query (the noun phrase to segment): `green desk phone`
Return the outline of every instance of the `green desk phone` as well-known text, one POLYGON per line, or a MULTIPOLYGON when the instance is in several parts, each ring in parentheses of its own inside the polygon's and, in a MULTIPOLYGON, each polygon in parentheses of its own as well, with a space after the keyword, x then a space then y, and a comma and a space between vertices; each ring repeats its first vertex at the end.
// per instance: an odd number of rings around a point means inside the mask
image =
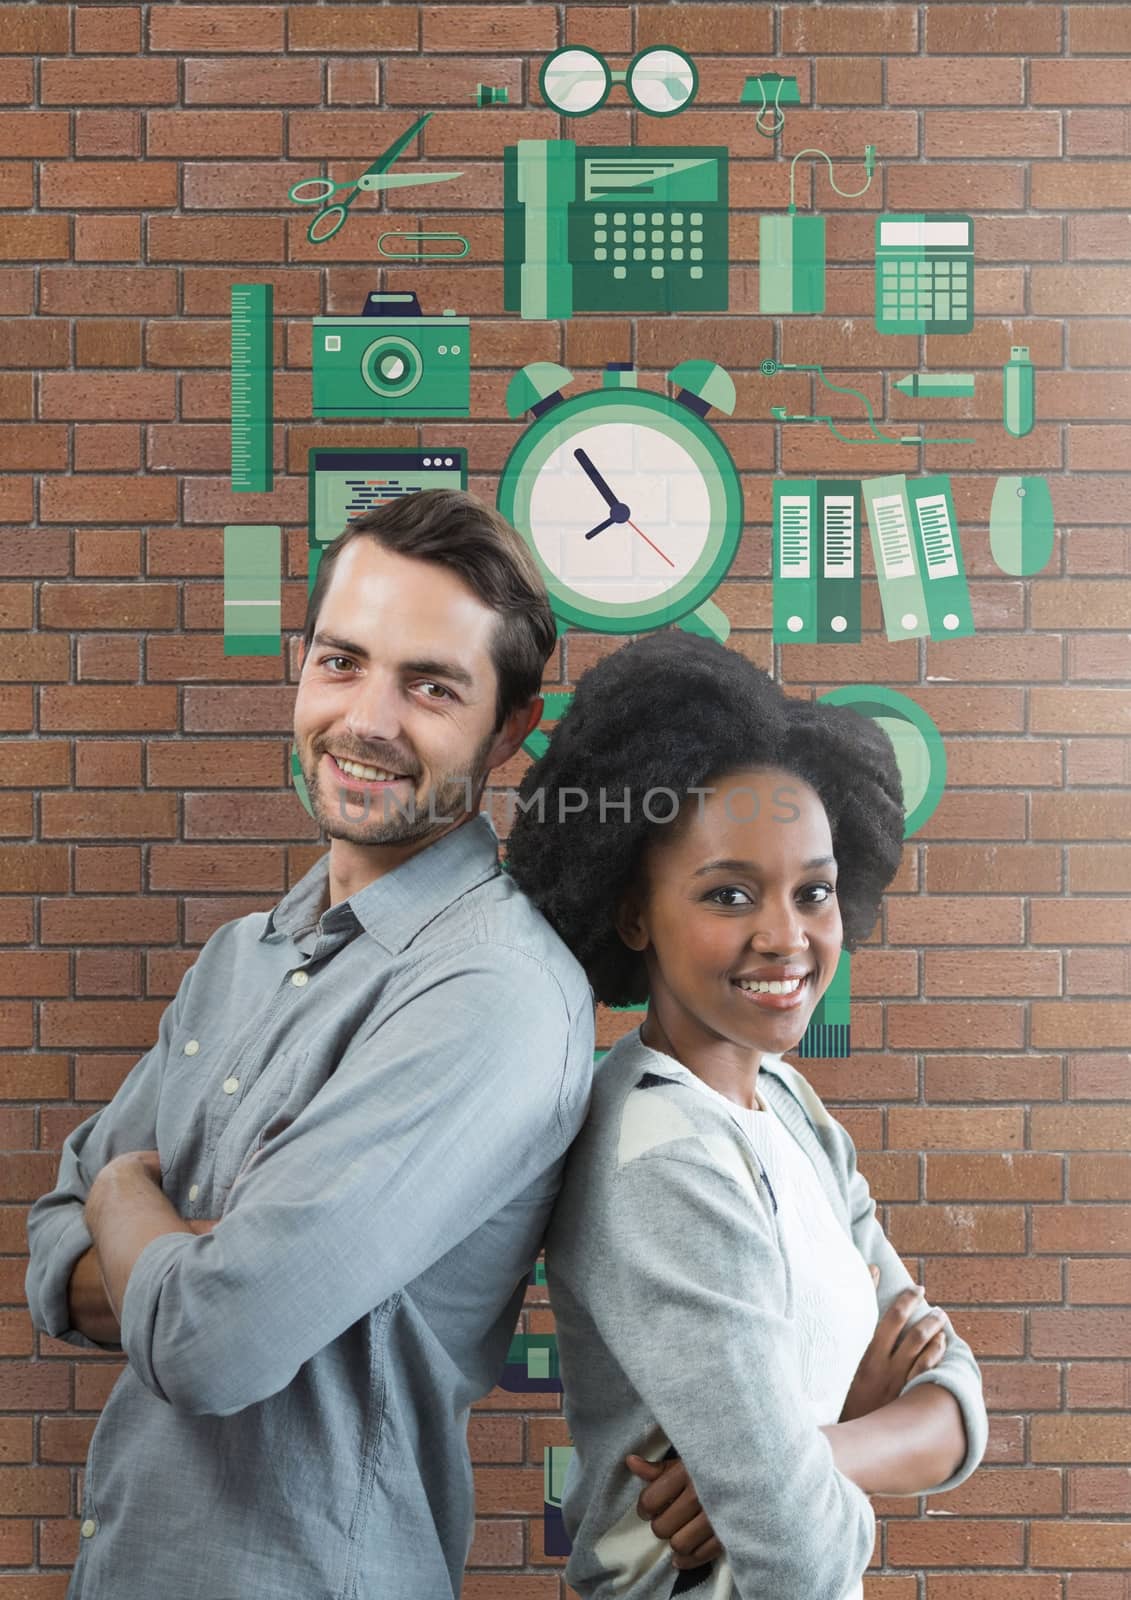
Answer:
POLYGON ((580 147, 568 140, 525 140, 506 148, 504 164, 504 306, 528 319, 568 318, 575 311, 706 312, 727 309, 729 240, 726 147, 580 147))

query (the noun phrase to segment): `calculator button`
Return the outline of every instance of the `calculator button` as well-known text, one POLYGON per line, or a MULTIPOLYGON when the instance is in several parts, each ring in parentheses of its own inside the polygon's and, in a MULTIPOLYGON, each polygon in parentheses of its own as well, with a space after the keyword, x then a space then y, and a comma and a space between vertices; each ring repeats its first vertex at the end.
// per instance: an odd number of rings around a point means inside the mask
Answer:
POLYGON ((662 279, 665 274, 665 270, 663 266, 652 266, 651 271, 651 275, 653 279, 662 279))
POLYGON ((703 267, 695 266, 690 267, 690 277, 697 280, 703 278, 703 267))
POLYGON ((663 229, 653 229, 651 232, 651 240, 653 244, 663 244, 665 235, 663 229))
POLYGON ((665 250, 661 247, 653 247, 651 251, 651 259, 654 261, 663 261, 665 257, 665 250))
POLYGON ((672 231, 670 236, 672 244, 682 244, 684 241, 684 235, 682 230, 677 229, 672 231))
POLYGON ((613 235, 614 242, 618 244, 622 244, 626 242, 627 234, 625 230, 621 229, 617 229, 613 235))
POLYGON ((627 274, 627 269, 623 266, 614 266, 613 271, 613 275, 615 279, 624 279, 627 274))
POLYGON ((690 236, 690 240, 692 244, 697 244, 702 243, 703 235, 701 230, 696 229, 691 231, 690 236))
POLYGON ((636 245, 644 242, 646 237, 646 232, 642 229, 637 229, 633 231, 633 241, 636 245))
POLYGON ((623 212, 617 212, 613 214, 613 221, 614 225, 619 227, 622 226, 626 223, 626 214, 623 212))
POLYGON ((644 212, 635 212, 632 219, 634 224, 638 226, 643 225, 646 220, 646 216, 644 212))
POLYGON ((606 260, 608 256, 607 248, 603 246, 596 246, 593 253, 595 260, 600 261, 606 260))
POLYGON ((703 259, 703 249, 692 247, 689 251, 689 256, 692 261, 699 261, 703 259))
POLYGON ((594 213, 594 223, 598 226, 604 226, 607 222, 607 216, 605 212, 601 211, 594 213))
POLYGON ((607 232, 603 229, 598 229, 594 231, 594 242, 598 244, 603 244, 607 242, 607 232))
POLYGON ((905 261, 898 264, 902 276, 910 276, 914 274, 915 270, 915 263, 905 261))
POLYGON ((670 258, 674 261, 681 261, 684 257, 684 251, 682 247, 678 246, 673 246, 669 252, 670 258))
POLYGON ((653 226, 662 225, 665 220, 664 213, 656 211, 651 213, 651 221, 653 226))
POLYGON ((699 212, 691 212, 689 218, 691 226, 700 226, 703 221, 703 215, 699 212))
POLYGON ((646 259, 647 255, 647 251, 642 247, 635 247, 632 252, 632 257, 634 261, 642 261, 646 259))
POLYGON ((950 314, 950 302, 948 296, 936 296, 933 315, 935 320, 949 320, 950 314))
POLYGON ((622 247, 614 248, 613 255, 613 259, 617 261, 624 261, 627 257, 627 253, 626 249, 622 247))
POLYGON ((673 227, 678 227, 682 226, 684 218, 682 213, 678 212, 673 212, 670 217, 670 221, 673 227))

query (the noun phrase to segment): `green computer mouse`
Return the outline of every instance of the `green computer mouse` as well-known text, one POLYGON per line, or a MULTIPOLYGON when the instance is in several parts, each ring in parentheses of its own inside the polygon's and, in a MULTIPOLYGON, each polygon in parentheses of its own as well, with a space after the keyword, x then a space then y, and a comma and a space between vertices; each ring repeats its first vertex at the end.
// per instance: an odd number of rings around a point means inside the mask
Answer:
POLYGON ((1053 554, 1055 531, 1054 513, 1049 485, 1042 476, 1003 476, 998 479, 992 499, 990 517, 990 536, 991 552, 999 568, 1010 575, 1028 576, 1042 571, 1053 554))

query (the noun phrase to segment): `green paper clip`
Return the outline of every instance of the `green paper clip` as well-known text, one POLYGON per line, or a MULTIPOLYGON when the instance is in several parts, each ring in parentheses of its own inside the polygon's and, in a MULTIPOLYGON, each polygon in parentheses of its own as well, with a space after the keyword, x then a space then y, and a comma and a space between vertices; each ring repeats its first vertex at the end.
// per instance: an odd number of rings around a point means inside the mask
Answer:
POLYGON ((383 232, 378 238, 376 247, 378 255, 393 260, 461 259, 469 254, 470 242, 465 236, 454 232, 416 232, 400 230, 383 232), (392 251, 383 248, 383 241, 389 238, 420 241, 455 241, 462 247, 453 250, 403 249, 392 251))

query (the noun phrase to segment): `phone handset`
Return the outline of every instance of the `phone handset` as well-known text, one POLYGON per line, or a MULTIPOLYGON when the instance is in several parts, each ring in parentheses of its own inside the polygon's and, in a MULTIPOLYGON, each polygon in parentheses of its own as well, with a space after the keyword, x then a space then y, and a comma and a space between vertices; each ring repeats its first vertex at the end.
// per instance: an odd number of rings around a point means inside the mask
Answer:
POLYGON ((573 310, 573 267, 569 257, 569 209, 575 197, 577 154, 573 140, 520 140, 517 149, 517 195, 523 211, 523 247, 520 280, 520 313, 523 319, 534 320, 569 318, 573 310))

